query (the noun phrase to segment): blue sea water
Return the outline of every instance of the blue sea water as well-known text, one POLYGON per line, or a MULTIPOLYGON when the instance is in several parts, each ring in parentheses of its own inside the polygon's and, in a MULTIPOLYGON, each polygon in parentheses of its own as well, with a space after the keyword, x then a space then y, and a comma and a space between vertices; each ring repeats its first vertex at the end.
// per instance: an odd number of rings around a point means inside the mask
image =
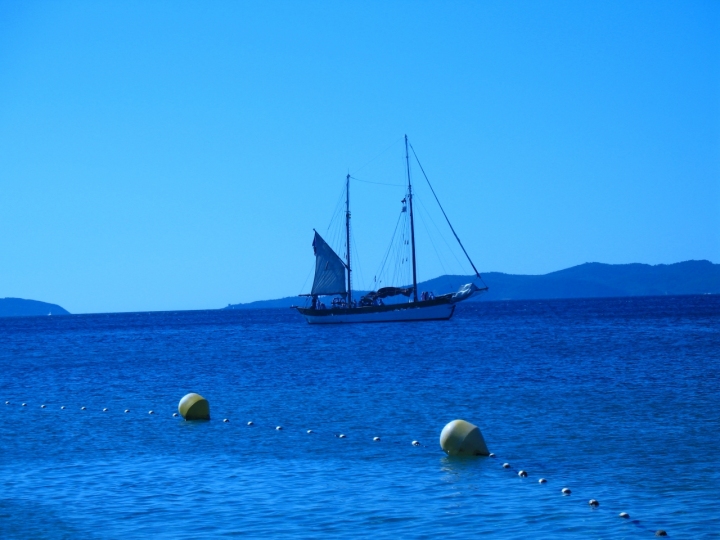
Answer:
POLYGON ((148 538, 297 537, 463 538, 480 533, 492 538, 649 538, 660 528, 674 538, 720 538, 720 298, 715 296, 465 303, 459 306, 452 321, 379 325, 311 326, 291 310, 173 312, 0 319, 0 538, 148 538), (458 417, 479 425, 495 458, 452 459, 444 455, 437 442, 443 425, 458 417), (186 422, 173 416, 180 398, 188 392, 198 392, 210 400, 212 421, 186 422), (595 510, 587 504, 592 497, 601 503, 595 510))

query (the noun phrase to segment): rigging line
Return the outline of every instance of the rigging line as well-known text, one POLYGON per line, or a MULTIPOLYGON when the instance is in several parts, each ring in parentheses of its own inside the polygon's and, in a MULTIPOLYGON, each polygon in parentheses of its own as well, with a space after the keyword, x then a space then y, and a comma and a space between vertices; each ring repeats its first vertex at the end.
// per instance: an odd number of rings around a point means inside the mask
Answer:
POLYGON ((401 265, 399 270, 404 271, 404 277, 401 273, 401 278, 404 278, 405 284, 414 286, 413 277, 413 272, 412 263, 410 263, 412 256, 412 249, 411 242, 412 244, 411 224, 408 211, 405 216, 404 222, 405 228, 406 242, 400 245, 401 251, 401 259, 404 255, 404 260, 410 264, 401 265))
POLYGON ((400 251, 400 245, 396 239, 393 245, 388 262, 387 269, 382 271, 382 279, 383 285, 390 286, 397 286, 399 282, 398 275, 401 268, 403 257, 402 253, 400 251))
POLYGON ((337 218, 342 209, 343 201, 345 193, 345 187, 344 185, 341 191, 330 221, 326 230, 326 232, 329 232, 330 228, 333 224, 337 218))
MULTIPOLYGON (((408 281, 407 276, 410 265, 405 264, 409 259, 407 245, 405 242, 405 238, 402 238, 400 242, 396 244, 395 259, 395 271, 392 280, 392 285, 397 286, 406 285, 408 281)), ((403 226, 406 230, 408 226, 408 220, 407 213, 406 211, 403 220, 403 226)))
MULTIPOLYGON (((388 255, 386 261, 384 261, 383 268, 379 274, 380 278, 379 284, 390 285, 396 283, 396 277, 398 262, 398 256, 399 242, 396 235, 394 235, 391 242, 388 255)), ((401 214, 398 218, 402 218, 401 214)))
POLYGON ((402 217, 403 212, 401 212, 396 223, 396 227, 395 228, 389 245, 382 263, 379 269, 376 273, 376 276, 381 276, 388 258, 389 254, 394 242, 395 236, 397 232, 398 226, 402 217))
MULTIPOLYGON (((425 220, 421 218, 420 221, 428 236, 429 241, 435 252, 442 269, 446 278, 445 280, 447 284, 449 279, 449 275, 444 265, 441 257, 433 240, 425 220)), ((419 217, 422 216, 422 213, 419 213, 419 217)), ((424 208, 423 206, 423 210, 426 211, 424 208)))
POLYGON ((332 248, 337 254, 337 246, 343 246, 345 241, 343 232, 344 228, 344 220, 341 219, 343 212, 344 200, 346 191, 345 186, 343 186, 333 216, 329 225, 328 226, 325 239, 332 248))
MULTIPOLYGON (((428 225, 428 221, 437 228, 427 208, 422 203, 421 199, 415 194, 416 202, 421 203, 415 207, 417 209, 416 216, 416 222, 421 222, 424 229, 427 235, 427 240, 433 248, 437 256, 443 270, 447 275, 447 271, 443 263, 443 258, 438 251, 438 247, 443 248, 439 241, 436 246, 434 238, 434 232, 428 225)), ((437 231, 440 239, 444 241, 441 232, 437 231)), ((459 264, 462 272, 462 264, 455 258, 459 264)), ((452 255, 452 250, 450 250, 450 251, 452 255)))
POLYGON ((451 224, 437 196, 434 191, 424 170, 411 143, 409 145, 413 152, 415 158, 436 200, 449 226, 460 246, 466 256, 477 276, 480 280, 484 282, 481 277, 475 266, 461 242, 457 234, 451 224))
POLYGON ((351 241, 352 243, 351 248, 353 252, 354 261, 354 266, 359 276, 354 277, 356 285, 353 288, 354 291, 359 286, 364 290, 365 281, 360 260, 358 245, 356 238, 351 229, 351 241))
POLYGON ((388 186, 397 187, 406 187, 402 184, 396 184, 380 182, 364 180, 353 176, 350 177, 350 178, 357 181, 371 184, 388 186))
POLYGON ((400 285, 403 286, 412 283, 411 265, 405 263, 410 260, 409 246, 406 239, 409 238, 409 224, 408 213, 406 210, 403 220, 403 234, 400 242, 396 244, 395 255, 395 263, 393 276, 391 282, 396 286, 400 285))
MULTIPOLYGON (((393 235, 388 254, 386 259, 383 264, 383 268, 379 274, 380 279, 378 284, 390 285, 396 283, 396 277, 398 262, 398 241, 396 235, 393 235)), ((403 217, 400 214, 399 219, 403 217)))
POLYGON ((392 143, 386 148, 374 157, 368 161, 356 170, 359 171, 361 170, 371 163, 384 154, 391 148, 395 145, 402 140, 402 137, 396 140, 392 143))
POLYGON ((313 264, 313 265, 310 270, 310 271, 307 275, 303 284, 301 288, 301 293, 302 295, 302 291, 305 289, 305 285, 306 285, 309 278, 315 268, 315 264, 313 264))
POLYGON ((437 225, 434 221, 429 211, 423 203, 421 198, 414 194, 415 200, 419 202, 423 210, 427 215, 428 218, 437 231, 440 237, 448 248, 448 250, 452 255, 458 263, 460 269, 464 272, 466 267, 464 269, 463 265, 456 255, 455 251, 453 251, 449 244, 437 225))
POLYGON ((397 286, 401 281, 403 277, 402 272, 405 258, 404 255, 402 244, 397 244, 396 242, 394 253, 394 264, 392 277, 388 285, 393 286, 397 286))

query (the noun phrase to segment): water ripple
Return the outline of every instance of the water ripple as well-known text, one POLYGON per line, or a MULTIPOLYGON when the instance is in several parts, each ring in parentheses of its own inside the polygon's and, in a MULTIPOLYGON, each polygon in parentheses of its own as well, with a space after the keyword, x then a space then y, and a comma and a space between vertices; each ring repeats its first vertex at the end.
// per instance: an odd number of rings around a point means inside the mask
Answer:
POLYGON ((718 538, 720 519, 714 500, 720 486, 720 460, 716 452, 720 427, 720 298, 703 297, 468 303, 451 322, 318 328, 307 325, 288 310, 187 312, 0 319, 0 384, 4 421, 0 426, 0 535, 4 538, 112 538, 295 537, 459 538, 482 533, 497 538, 645 538, 661 527, 677 538, 718 538), (479 423, 497 459, 456 459, 443 456, 436 440, 443 425, 456 417, 479 423), (172 417, 180 397, 191 390, 210 398, 213 421, 187 422, 172 417), (597 510, 586 504, 591 497, 601 501, 597 510), (529 471, 528 479, 516 476, 519 468, 529 471), (628 521, 616 517, 622 510, 632 515, 628 521), (560 495, 564 486, 572 488, 572 496, 560 495))

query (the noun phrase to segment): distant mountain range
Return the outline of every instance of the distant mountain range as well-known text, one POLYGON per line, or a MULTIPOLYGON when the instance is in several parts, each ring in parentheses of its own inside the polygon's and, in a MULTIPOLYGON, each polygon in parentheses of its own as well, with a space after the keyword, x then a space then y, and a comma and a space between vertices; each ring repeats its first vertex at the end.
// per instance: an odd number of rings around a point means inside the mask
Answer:
MULTIPOLYGON (((481 274, 489 289, 487 293, 469 300, 511 300, 643 296, 709 294, 720 294, 720 264, 714 264, 706 260, 694 260, 666 265, 629 264, 617 265, 598 263, 588 263, 543 275, 515 275, 496 272, 481 274)), ((417 284, 419 291, 430 291, 439 294, 456 290, 462 285, 473 281, 474 276, 446 275, 417 284)), ((303 303, 303 298, 293 297, 259 301, 243 304, 230 304, 225 309, 280 308, 303 303)))
POLYGON ((53 304, 39 301, 16 298, 0 298, 0 317, 26 316, 69 315, 70 313, 60 306, 53 304))

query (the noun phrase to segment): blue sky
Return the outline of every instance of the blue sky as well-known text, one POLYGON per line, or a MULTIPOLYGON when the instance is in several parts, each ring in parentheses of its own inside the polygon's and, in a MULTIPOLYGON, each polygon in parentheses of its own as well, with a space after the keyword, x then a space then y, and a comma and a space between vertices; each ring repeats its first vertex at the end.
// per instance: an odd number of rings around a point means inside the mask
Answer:
MULTIPOLYGON (((1 1, 0 14, 0 295, 54 301, 74 313, 213 308, 232 303, 299 294, 312 267, 312 229, 326 230, 348 172, 364 180, 402 184, 402 135, 407 133, 456 228, 480 271, 540 274, 587 262, 660 264, 692 259, 720 259, 720 2, 21 2, 1 1)), ((376 268, 390 240, 403 188, 355 182, 353 186, 353 229, 362 268, 376 268)), ((418 239, 419 279, 433 278, 444 271, 428 243, 418 239)), ((414 170, 419 198, 430 203, 414 170)))

